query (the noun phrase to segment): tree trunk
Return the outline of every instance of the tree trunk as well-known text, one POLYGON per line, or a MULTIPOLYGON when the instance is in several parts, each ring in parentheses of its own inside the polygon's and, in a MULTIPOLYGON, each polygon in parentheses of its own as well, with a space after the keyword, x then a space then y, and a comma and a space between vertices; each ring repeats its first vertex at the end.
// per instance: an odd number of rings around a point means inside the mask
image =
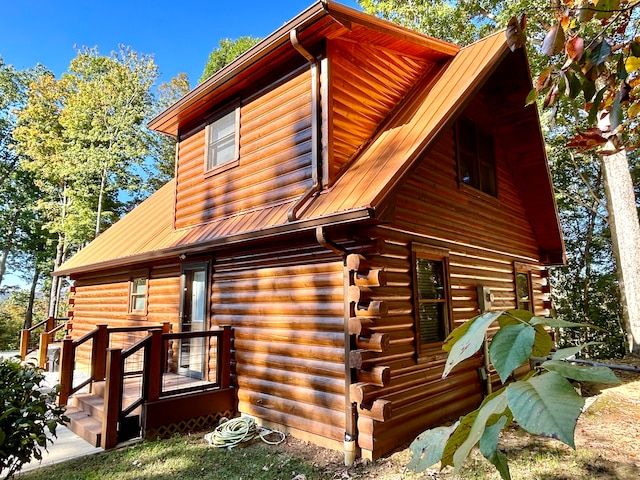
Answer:
POLYGON ((19 216, 20 216, 20 211, 16 210, 12 218, 10 226, 7 233, 7 238, 4 247, 0 256, 0 286, 2 283, 2 281, 6 272, 6 267, 8 256, 11 251, 13 247, 13 239, 17 225, 19 216))
POLYGON ((640 355, 640 224, 637 211, 635 195, 625 149, 621 149, 612 154, 602 154, 601 159, 603 168, 605 191, 613 249, 617 264, 617 273, 623 313, 626 326, 629 352, 634 355, 640 355))
POLYGON ((99 235, 100 231, 101 221, 102 206, 105 187, 107 174, 107 166, 105 161, 102 172, 98 200, 96 217, 95 238, 99 235))
POLYGON ((33 276, 27 308, 25 313, 24 326, 23 328, 26 329, 31 328, 32 324, 33 314, 33 310, 37 286, 39 280, 40 274, 40 268, 36 265, 33 276))
MULTIPOLYGON (((582 262, 583 264, 580 270, 584 269, 584 279, 582 305, 583 321, 589 323, 590 291, 591 269, 592 265, 591 260, 592 256, 591 253, 593 238, 597 216, 596 209, 598 205, 594 203, 593 208, 589 213, 588 228, 587 228, 584 252, 582 262)), ((590 333, 588 328, 584 329, 585 343, 590 342, 590 333)), ((586 349, 588 353, 593 353, 591 347, 587 347, 586 349)), ((582 273, 581 270, 578 275, 582 273)))
MULTIPOLYGON (((60 287, 60 276, 53 276, 51 285, 48 317, 57 317, 58 306, 60 287)), ((64 255, 65 244, 63 235, 59 233, 56 249, 56 255, 54 263, 54 272, 62 263, 64 255)))

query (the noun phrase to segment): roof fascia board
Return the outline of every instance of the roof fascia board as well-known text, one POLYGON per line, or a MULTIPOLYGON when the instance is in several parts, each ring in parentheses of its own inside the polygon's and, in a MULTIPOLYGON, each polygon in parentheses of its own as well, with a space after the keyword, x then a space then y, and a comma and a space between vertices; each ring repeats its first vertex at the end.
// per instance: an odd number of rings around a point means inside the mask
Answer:
POLYGON ((420 45, 449 56, 454 56, 461 48, 460 46, 413 31, 406 28, 335 2, 330 0, 324 0, 328 12, 335 20, 345 25, 352 23, 356 23, 371 30, 386 34, 395 38, 420 45))

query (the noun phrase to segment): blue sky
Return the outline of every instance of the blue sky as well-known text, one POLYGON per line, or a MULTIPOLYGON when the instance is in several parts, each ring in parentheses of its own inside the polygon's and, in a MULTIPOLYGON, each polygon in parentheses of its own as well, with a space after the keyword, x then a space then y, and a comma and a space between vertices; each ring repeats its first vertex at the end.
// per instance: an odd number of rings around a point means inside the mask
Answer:
MULTIPOLYGON (((20 70, 31 67, 39 63, 47 67, 58 77, 65 71, 76 54, 74 46, 98 47, 101 54, 108 54, 123 44, 140 53, 153 54, 161 73, 161 81, 168 81, 180 72, 188 73, 192 88, 196 85, 211 51, 216 48, 220 39, 249 35, 265 37, 314 3, 313 0, 260 1, 256 0, 221 0, 179 2, 139 0, 19 0, 4 3, 0 20, 0 54, 5 62, 20 70)), ((343 4, 359 9, 356 0, 341 0, 343 4)))

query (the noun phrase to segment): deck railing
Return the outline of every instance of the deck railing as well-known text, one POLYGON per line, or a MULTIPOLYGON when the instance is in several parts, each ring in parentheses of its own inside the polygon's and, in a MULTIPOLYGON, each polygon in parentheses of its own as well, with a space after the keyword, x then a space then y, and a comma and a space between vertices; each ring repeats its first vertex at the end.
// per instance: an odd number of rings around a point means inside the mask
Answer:
MULTIPOLYGON (((119 346, 127 348, 132 344, 147 335, 150 330, 159 328, 158 325, 127 327, 110 327, 105 324, 100 324, 93 330, 76 340, 67 335, 63 341, 60 364, 60 389, 58 401, 61 405, 68 403, 69 396, 96 381, 105 380, 106 369, 107 351, 114 342, 119 346), (84 351, 86 369, 77 368, 78 351, 84 351)), ((167 322, 160 327, 168 333, 171 325, 167 322)))
POLYGON ((159 329, 148 330, 149 335, 127 349, 115 348, 108 349, 106 364, 106 374, 104 403, 105 407, 102 436, 103 447, 107 449, 115 447, 118 442, 118 427, 129 423, 126 418, 144 404, 157 401, 162 397, 182 395, 213 389, 230 387, 231 327, 226 326, 219 329, 196 332, 169 333, 159 329), (173 371, 172 350, 174 342, 180 342, 200 339, 206 347, 203 359, 209 359, 211 350, 215 352, 214 357, 210 359, 215 366, 201 381, 191 382, 176 382, 170 380, 181 377, 173 371), (128 392, 125 405, 125 387, 128 392))
POLYGON ((45 368, 47 360, 48 347, 55 339, 55 335, 64 328, 68 332, 70 329, 69 319, 65 317, 61 318, 50 317, 27 329, 21 330, 20 339, 20 355, 23 362, 29 354, 37 350, 38 352, 38 367, 45 368), (42 330, 38 336, 35 331, 42 330))

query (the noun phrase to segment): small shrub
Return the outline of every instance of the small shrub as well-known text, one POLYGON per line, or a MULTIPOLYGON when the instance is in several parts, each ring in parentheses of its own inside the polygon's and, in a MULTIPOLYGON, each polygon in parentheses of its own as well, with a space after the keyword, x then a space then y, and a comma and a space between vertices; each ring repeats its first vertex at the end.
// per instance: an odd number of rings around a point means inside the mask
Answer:
POLYGON ((31 365, 23 364, 16 359, 0 359, 0 402, 2 406, 0 410, 0 472, 9 479, 21 469, 24 464, 34 459, 40 460, 42 457, 41 448, 47 448, 47 443, 52 441, 46 437, 46 428, 54 437, 58 425, 63 425, 69 421, 64 414, 65 407, 55 405, 56 391, 46 391, 41 387, 44 377, 42 370, 31 365))

